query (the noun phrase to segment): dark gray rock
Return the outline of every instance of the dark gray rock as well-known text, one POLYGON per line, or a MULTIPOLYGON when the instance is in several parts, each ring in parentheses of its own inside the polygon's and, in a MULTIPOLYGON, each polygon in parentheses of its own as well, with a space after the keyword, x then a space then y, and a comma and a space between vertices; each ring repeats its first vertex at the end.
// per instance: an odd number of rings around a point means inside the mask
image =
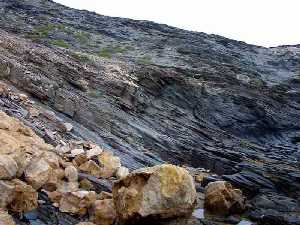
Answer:
MULTIPOLYGON (((68 134, 52 137, 47 141, 56 144, 60 139, 90 139, 121 157, 123 165, 131 169, 167 162, 209 169, 234 185, 243 189, 249 198, 260 196, 264 190, 272 191, 274 198, 281 196, 295 200, 300 198, 300 147, 299 143, 300 123, 300 46, 282 46, 274 48, 266 48, 255 46, 214 35, 186 31, 160 24, 144 21, 108 17, 68 8, 51 1, 33 0, 1 0, 0 5, 0 78, 11 85, 27 92, 44 109, 54 111, 62 121, 72 122, 74 129, 68 134)), ((28 124, 41 136, 45 136, 45 127, 54 130, 55 125, 44 117, 30 118, 25 107, 2 95, 0 101, 0 108, 28 124)), ((252 218, 260 218, 260 215, 268 215, 266 223, 277 219, 288 224, 295 224, 297 216, 284 217, 278 203, 278 209, 267 202, 255 201, 252 218)), ((78 220, 58 215, 53 220, 46 212, 51 209, 47 205, 40 212, 43 216, 38 218, 44 222, 51 221, 55 224, 69 224, 62 219, 76 222, 78 220)))

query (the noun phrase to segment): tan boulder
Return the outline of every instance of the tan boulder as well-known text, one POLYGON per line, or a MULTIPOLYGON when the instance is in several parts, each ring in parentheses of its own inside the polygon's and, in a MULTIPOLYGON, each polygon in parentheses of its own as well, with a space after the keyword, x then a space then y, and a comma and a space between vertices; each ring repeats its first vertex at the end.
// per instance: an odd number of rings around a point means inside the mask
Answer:
POLYGON ((36 159, 32 160, 32 161, 26 169, 25 172, 25 179, 32 187, 36 189, 36 190, 40 188, 45 184, 46 184, 51 174, 52 169, 49 164, 48 164, 44 158, 39 158, 41 159, 36 159))
POLYGON ((64 193, 62 197, 59 204, 59 209, 61 212, 72 213, 72 214, 85 215, 87 211, 92 205, 95 202, 96 198, 96 193, 93 191, 75 191, 77 192, 64 193))
POLYGON ((72 162, 74 166, 78 168, 79 166, 87 162, 88 160, 87 156, 85 154, 81 154, 77 156, 73 159, 73 160, 72 162))
POLYGON ((0 209, 0 225, 15 225, 15 223, 11 215, 8 214, 8 212, 2 209, 0 209))
POLYGON ((140 218, 152 217, 167 218, 181 216, 191 213, 196 203, 196 192, 193 179, 185 169, 172 165, 166 164, 134 171, 124 178, 114 183, 113 190, 113 198, 115 207, 120 220, 129 224, 133 223, 140 218))
POLYGON ((113 224, 116 219, 116 212, 114 206, 113 200, 111 199, 106 199, 102 200, 96 200, 93 207, 93 221, 98 225, 109 225, 113 224))
POLYGON ((15 177, 17 173, 18 169, 18 166, 16 162, 11 156, 7 155, 0 154, 0 179, 11 179, 15 177))
POLYGON ((17 179, 13 179, 15 180, 12 180, 12 184, 15 185, 14 193, 14 197, 12 201, 9 206, 9 209, 14 212, 22 213, 30 211, 38 207, 38 193, 29 185, 17 179))
POLYGON ((102 168, 100 168, 98 164, 95 162, 91 160, 88 161, 84 163, 85 164, 80 165, 79 169, 82 171, 87 173, 96 177, 100 177, 102 173, 100 172, 102 172, 102 168))
POLYGON ((108 178, 113 176, 117 170, 117 169, 121 167, 121 165, 120 158, 115 156, 110 152, 103 152, 102 154, 98 156, 98 160, 101 167, 101 177, 104 178, 108 178))
POLYGON ((204 205, 205 209, 211 212, 212 213, 220 215, 227 215, 231 214, 240 213, 244 211, 245 209, 245 199, 242 194, 241 190, 237 189, 234 189, 230 183, 225 181, 217 181, 208 184, 205 189, 205 198, 204 205))
POLYGON ((15 192, 15 185, 10 181, 6 181, 0 180, 0 208, 6 209, 9 204, 13 201, 15 192))
POLYGON ((78 172, 76 168, 72 165, 71 165, 65 168, 65 176, 68 180, 70 182, 74 182, 78 181, 78 172))

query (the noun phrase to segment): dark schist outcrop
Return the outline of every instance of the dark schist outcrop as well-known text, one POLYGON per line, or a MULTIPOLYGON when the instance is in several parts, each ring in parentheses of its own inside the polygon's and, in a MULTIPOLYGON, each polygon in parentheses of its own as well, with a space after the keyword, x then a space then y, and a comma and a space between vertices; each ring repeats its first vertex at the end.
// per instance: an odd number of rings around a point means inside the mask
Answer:
MULTIPOLYGON (((41 107, 56 112, 60 118, 75 125, 73 131, 64 138, 90 139, 121 156, 124 165, 131 169, 155 165, 165 161, 209 169, 247 193, 250 205, 247 215, 259 224, 300 224, 299 202, 300 196, 300 46, 283 46, 271 48, 259 47, 213 35, 186 31, 151 22, 101 16, 94 13, 72 9, 47 0, 0 0, 0 75, 2 80, 30 94, 41 107)), ((57 140, 47 136, 42 126, 43 118, 30 119, 26 110, 22 106, 1 97, 0 108, 10 114, 23 120, 53 145, 59 144, 57 140)))

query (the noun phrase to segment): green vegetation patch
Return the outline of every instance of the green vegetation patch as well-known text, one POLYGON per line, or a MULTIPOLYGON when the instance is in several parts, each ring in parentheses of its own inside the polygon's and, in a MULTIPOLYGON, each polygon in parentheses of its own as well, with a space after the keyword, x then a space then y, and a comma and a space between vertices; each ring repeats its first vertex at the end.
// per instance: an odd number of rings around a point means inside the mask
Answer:
POLYGON ((112 55, 116 54, 121 53, 121 54, 126 52, 128 51, 127 47, 117 46, 109 46, 105 47, 101 49, 100 50, 98 54, 100 57, 111 58, 112 56, 112 55))
POLYGON ((153 63, 152 60, 153 59, 149 56, 144 56, 142 57, 137 60, 138 65, 139 64, 146 65, 149 65, 153 63))
POLYGON ((49 23, 49 24, 36 27, 31 34, 28 34, 27 37, 32 38, 47 38, 49 36, 49 32, 50 32, 57 29, 58 30, 63 30, 65 29, 65 25, 63 24, 53 24, 49 23))
POLYGON ((63 40, 52 40, 51 39, 50 44, 65 48, 69 48, 69 44, 63 40))
POLYGON ((90 37, 90 34, 86 32, 82 31, 77 31, 76 33, 75 31, 74 37, 82 44, 86 44, 88 41, 90 37))

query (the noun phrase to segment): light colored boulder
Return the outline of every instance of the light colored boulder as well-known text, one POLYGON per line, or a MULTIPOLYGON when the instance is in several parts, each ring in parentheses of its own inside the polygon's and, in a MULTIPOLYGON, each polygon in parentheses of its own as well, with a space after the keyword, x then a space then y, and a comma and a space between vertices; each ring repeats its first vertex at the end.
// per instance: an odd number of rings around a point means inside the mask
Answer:
POLYGON ((238 189, 234 189, 230 183, 225 181, 215 181, 217 182, 212 182, 207 185, 205 189, 205 198, 204 205, 205 209, 209 211, 214 214, 223 215, 227 215, 231 214, 240 213, 244 211, 245 209, 245 199, 242 194, 242 191, 238 189))
POLYGON ((108 178, 113 176, 117 170, 117 169, 121 167, 121 165, 120 158, 115 156, 110 152, 103 152, 102 154, 98 156, 98 160, 101 167, 101 177, 104 178, 108 178))
POLYGON ((78 180, 78 172, 76 168, 77 167, 75 167, 72 165, 71 165, 65 168, 65 176, 68 180, 70 182, 77 182, 78 180))
POLYGON ((121 179, 125 177, 129 174, 129 169, 125 167, 121 167, 117 169, 116 174, 117 179, 121 179))
POLYGON ((72 131, 73 127, 74 126, 70 123, 59 123, 58 125, 59 129, 63 132, 68 132, 72 131))
POLYGON ((71 150, 70 158, 71 157, 75 157, 81 154, 84 154, 85 152, 83 149, 79 148, 71 150))
POLYGON ((12 157, 8 155, 2 155, 4 154, 0 155, 0 179, 11 179, 16 176, 18 170, 18 166, 16 162, 12 157))
POLYGON ((48 180, 51 174, 52 169, 48 163, 43 158, 39 159, 34 159, 29 165, 25 171, 25 179, 31 186, 37 190, 41 188, 48 180))
POLYGON ((86 155, 88 159, 90 159, 101 154, 103 152, 103 148, 102 150, 99 146, 95 146, 95 147, 86 151, 86 155))
POLYGON ((161 218, 167 218, 181 216, 191 213, 196 203, 196 192, 193 179, 189 174, 186 169, 168 164, 161 165, 134 171, 124 178, 114 183, 113 188, 113 198, 115 207, 120 221, 127 222, 134 221, 140 218, 152 217, 161 218))
POLYGON ((95 202, 96 198, 96 193, 93 191, 78 191, 74 192, 68 193, 63 194, 59 204, 59 210, 62 212, 71 213, 73 214, 84 215, 88 212, 87 211, 92 205, 95 202))
POLYGON ((15 225, 15 223, 11 215, 8 214, 8 212, 2 209, 0 209, 0 225, 15 225))
POLYGON ((93 207, 93 221, 98 225, 109 225, 113 224, 116 219, 116 212, 114 206, 113 200, 111 199, 106 199, 102 200, 96 200, 93 207))

